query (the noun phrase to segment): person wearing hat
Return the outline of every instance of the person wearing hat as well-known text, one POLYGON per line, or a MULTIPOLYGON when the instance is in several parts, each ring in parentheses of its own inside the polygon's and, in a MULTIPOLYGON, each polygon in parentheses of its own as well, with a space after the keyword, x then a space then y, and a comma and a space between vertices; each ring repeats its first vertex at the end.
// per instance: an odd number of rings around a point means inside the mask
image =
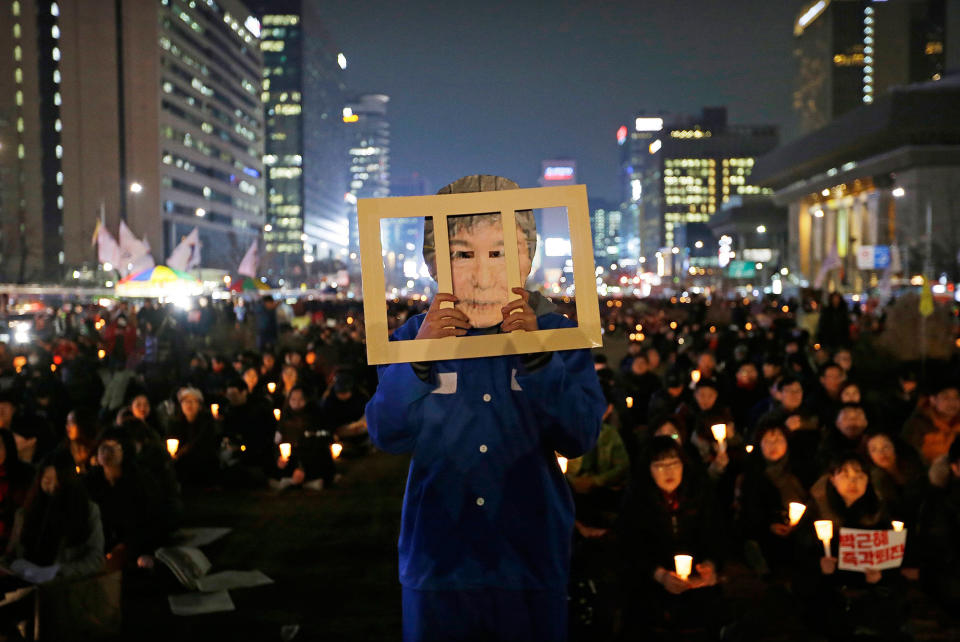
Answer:
MULTIPOLYGON (((391 453, 413 453, 405 495, 399 543, 399 573, 402 586, 403 636, 404 641, 478 639, 566 640, 567 636, 567 594, 574 515, 572 496, 553 452, 574 459, 594 447, 606 406, 589 350, 568 351, 380 366, 378 387, 366 410, 370 436, 377 447, 391 453)), ((478 335, 570 327, 575 323, 555 312, 555 306, 543 296, 518 288, 508 293, 499 213, 448 218, 453 290, 436 294, 427 312, 413 317, 393 333, 392 340, 478 335), (452 308, 440 307, 445 301, 457 304, 452 308)), ((536 247, 536 228, 531 211, 516 212, 522 283, 528 277, 536 247)), ((466 176, 440 190, 440 194, 515 189, 518 185, 500 176, 466 176)), ((437 275, 432 220, 425 223, 424 257, 432 275, 437 275)))
POLYGON ((679 407, 687 401, 686 375, 682 369, 674 367, 667 371, 664 377, 664 387, 654 392, 650 397, 648 404, 647 415, 648 423, 652 425, 658 423, 675 413, 679 407))

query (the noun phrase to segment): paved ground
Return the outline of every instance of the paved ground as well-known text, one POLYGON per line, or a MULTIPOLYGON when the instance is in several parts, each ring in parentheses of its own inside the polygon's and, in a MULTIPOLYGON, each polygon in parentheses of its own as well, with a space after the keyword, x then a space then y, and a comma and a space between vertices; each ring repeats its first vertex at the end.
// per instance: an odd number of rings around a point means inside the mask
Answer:
MULTIPOLYGON (((128 583, 129 595, 125 605, 125 640, 282 640, 282 626, 299 625, 295 640, 335 640, 373 642, 399 640, 400 623, 400 594, 397 581, 396 540, 407 458, 378 454, 347 463, 344 478, 339 487, 318 493, 305 491, 267 492, 212 492, 187 499, 189 526, 229 526, 236 530, 204 550, 217 570, 259 568, 275 580, 273 585, 230 592, 237 608, 235 612, 183 618, 170 615, 165 595, 184 591, 164 569, 141 581, 128 583)), ((743 639, 775 641, 816 640, 793 607, 791 596, 784 591, 771 588, 734 562, 725 571, 730 608, 744 620, 743 639)), ((946 617, 915 591, 910 594, 913 617, 911 624, 917 640, 960 640, 956 620, 948 627, 946 617)))

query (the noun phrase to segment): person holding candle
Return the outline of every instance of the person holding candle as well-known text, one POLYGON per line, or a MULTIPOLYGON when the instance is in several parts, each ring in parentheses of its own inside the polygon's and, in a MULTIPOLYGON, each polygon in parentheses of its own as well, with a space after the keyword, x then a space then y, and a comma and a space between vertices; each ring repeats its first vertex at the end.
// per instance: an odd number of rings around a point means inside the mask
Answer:
POLYGON ((651 397, 664 386, 659 377, 650 371, 648 359, 644 353, 638 353, 633 359, 627 372, 622 376, 621 385, 624 394, 632 398, 632 406, 622 413, 622 419, 624 424, 623 429, 628 432, 634 432, 641 427, 646 428, 648 421, 647 411, 651 397))
MULTIPOLYGON (((574 509, 569 487, 560 471, 555 452, 572 459, 594 447, 606 405, 588 349, 472 359, 396 364, 379 367, 380 383, 365 411, 371 439, 378 448, 393 453, 413 453, 405 494, 399 546, 404 640, 502 639, 567 640, 567 594, 574 509)), ((516 212, 516 230, 502 230, 500 214, 478 214, 448 218, 453 290, 436 294, 427 312, 413 317, 393 333, 392 341, 571 327, 574 322, 555 312, 556 306, 540 295, 518 288, 508 290, 504 253, 504 234, 516 235, 520 252, 521 284, 528 278, 538 237, 532 211, 516 212)), ((516 189, 516 184, 500 176, 476 175, 462 178, 442 189, 441 193, 516 189)), ((433 222, 426 220, 423 256, 432 274, 437 274, 433 222)))
POLYGON ((687 458, 683 448, 672 437, 658 436, 650 439, 645 452, 643 468, 638 470, 625 500, 618 529, 618 541, 621 547, 621 561, 625 639, 633 639, 656 632, 669 635, 670 631, 697 629, 718 634, 721 622, 720 611, 722 598, 717 581, 717 568, 724 556, 726 533, 710 485, 687 474, 687 458), (692 555, 694 573, 685 580, 677 574, 674 555, 692 555))
MULTIPOLYGON (((228 485, 244 488, 255 488, 265 486, 274 467, 276 452, 277 421, 273 410, 262 395, 250 392, 249 381, 235 378, 227 382, 225 389, 228 406, 220 409, 222 420, 223 447, 221 453, 224 480, 228 485)), ((245 373, 252 371, 248 368, 245 373)))
POLYGON ((823 477, 811 488, 811 524, 817 520, 830 520, 833 524, 833 535, 830 546, 831 556, 825 556, 822 543, 814 538, 814 529, 810 527, 807 534, 808 565, 805 572, 794 584, 795 589, 806 601, 829 638, 840 640, 854 639, 854 631, 889 634, 900 630, 904 615, 904 591, 903 578, 899 569, 854 571, 838 569, 840 528, 890 530, 892 520, 871 484, 868 464, 862 456, 852 451, 835 456, 823 477))
POLYGON ((297 385, 292 389, 287 397, 278 429, 280 443, 290 443, 292 453, 291 457, 285 461, 281 451, 277 456, 275 470, 272 475, 271 486, 275 488, 283 488, 289 486, 301 486, 313 490, 319 490, 330 487, 333 483, 336 471, 329 447, 333 436, 331 432, 320 428, 321 423, 317 406, 308 396, 306 389, 297 385))
POLYGON ((216 427, 204 404, 203 395, 197 388, 183 387, 177 393, 178 409, 167 430, 167 436, 179 439, 179 445, 175 466, 178 477, 182 483, 189 485, 205 485, 213 482, 217 476, 218 468, 218 448, 216 427))
POLYGON ((740 532, 744 539, 744 551, 747 562, 758 574, 779 573, 789 570, 789 566, 793 560, 795 544, 793 535, 798 526, 788 524, 787 509, 791 502, 808 504, 808 492, 794 471, 789 451, 788 430, 782 426, 768 425, 761 428, 757 433, 756 439, 759 445, 748 457, 739 483, 740 493, 738 523, 740 532))
POLYGON ((960 440, 956 440, 951 444, 946 460, 949 470, 949 476, 943 488, 934 488, 928 495, 921 508, 919 530, 921 537, 920 545, 916 547, 920 566, 920 581, 925 590, 950 613, 960 612, 960 440))

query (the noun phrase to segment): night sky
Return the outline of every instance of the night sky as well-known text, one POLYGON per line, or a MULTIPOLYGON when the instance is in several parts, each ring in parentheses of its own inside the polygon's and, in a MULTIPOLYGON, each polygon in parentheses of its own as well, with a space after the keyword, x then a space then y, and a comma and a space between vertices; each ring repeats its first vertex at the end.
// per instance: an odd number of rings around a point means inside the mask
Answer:
POLYGON ((732 124, 780 124, 782 140, 794 137, 795 124, 791 111, 793 21, 802 2, 795 0, 709 0, 573 2, 362 0, 354 2, 321 1, 331 37, 348 58, 348 91, 384 93, 391 97, 388 113, 392 132, 392 175, 422 174, 434 190, 464 174, 495 173, 514 178, 523 187, 535 187, 542 160, 567 156, 578 161, 578 180, 587 185, 590 197, 618 201, 616 129, 642 109, 698 114, 702 106, 726 105, 732 124))

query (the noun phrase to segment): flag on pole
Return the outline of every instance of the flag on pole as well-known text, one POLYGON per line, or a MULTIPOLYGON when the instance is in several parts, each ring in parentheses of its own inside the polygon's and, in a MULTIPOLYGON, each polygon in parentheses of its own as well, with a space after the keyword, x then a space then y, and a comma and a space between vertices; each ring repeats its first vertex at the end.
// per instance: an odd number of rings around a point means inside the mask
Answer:
POLYGON ((934 311, 934 303, 930 281, 924 275, 919 305, 919 312, 921 316, 928 317, 932 315, 934 311))
POLYGON ((183 238, 170 255, 167 260, 167 266, 173 269, 181 271, 187 271, 200 265, 200 254, 201 244, 199 238, 199 232, 196 226, 187 236, 183 238))
POLYGON ((119 230, 120 264, 119 270, 124 274, 150 268, 154 265, 149 246, 137 238, 123 220, 121 220, 119 230))
POLYGON ((258 240, 255 239, 243 258, 237 270, 238 274, 255 278, 256 276, 259 259, 258 254, 258 240))
POLYGON ((96 240, 98 251, 98 261, 103 264, 110 264, 113 269, 117 269, 121 259, 119 246, 114 238, 109 232, 105 226, 100 225, 98 220, 96 240))

